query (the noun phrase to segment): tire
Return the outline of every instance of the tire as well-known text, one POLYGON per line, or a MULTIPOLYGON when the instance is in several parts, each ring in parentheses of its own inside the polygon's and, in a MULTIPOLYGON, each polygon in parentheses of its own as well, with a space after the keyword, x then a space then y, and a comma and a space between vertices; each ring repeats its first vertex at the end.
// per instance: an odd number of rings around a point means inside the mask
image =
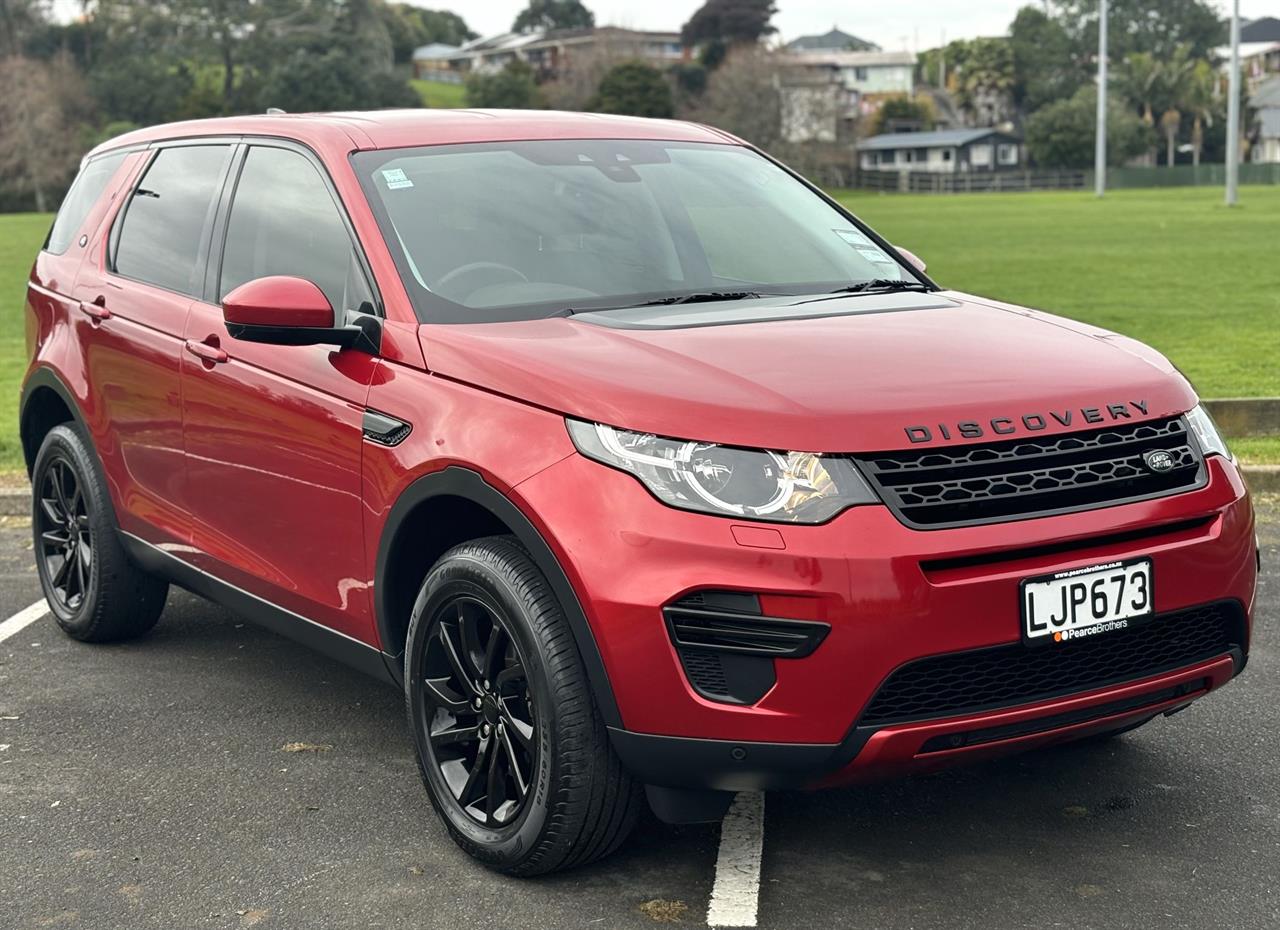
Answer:
POLYGON ((154 626, 163 611, 168 589, 167 582, 141 571, 129 560, 116 531, 111 501, 87 440, 75 426, 65 424, 54 427, 41 444, 32 473, 32 523, 37 572, 50 610, 61 629, 72 638, 85 642, 106 642, 130 639, 146 633, 154 626))
POLYGON ((640 791, 613 752, 565 616, 543 575, 514 537, 489 537, 457 546, 443 555, 423 582, 414 607, 407 638, 405 664, 406 706, 422 778, 433 804, 456 843, 474 858, 497 870, 517 876, 532 876, 582 865, 612 853, 631 831, 640 807, 640 791))

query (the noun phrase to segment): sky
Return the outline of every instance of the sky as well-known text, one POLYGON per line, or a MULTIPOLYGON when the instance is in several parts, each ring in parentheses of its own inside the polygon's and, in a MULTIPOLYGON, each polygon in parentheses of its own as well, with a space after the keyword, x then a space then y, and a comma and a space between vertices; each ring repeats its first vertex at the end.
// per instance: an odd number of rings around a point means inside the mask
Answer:
MULTIPOLYGON (((1030 0, 895 0, 891 3, 850 0, 774 0, 779 10, 773 21, 783 39, 828 31, 833 25, 890 50, 924 50, 957 38, 1005 34, 1017 10, 1030 0)), ((702 0, 585 0, 599 24, 656 30, 677 30, 701 4, 702 0)), ((451 9, 463 16, 471 29, 483 35, 505 32, 528 0, 412 0, 416 5, 436 9, 451 9)), ((1240 0, 1241 17, 1280 16, 1280 0, 1240 0)), ((54 0, 59 14, 70 18, 80 5, 76 0, 54 0)), ((1225 17, 1230 9, 1227 0, 1216 0, 1225 17)))

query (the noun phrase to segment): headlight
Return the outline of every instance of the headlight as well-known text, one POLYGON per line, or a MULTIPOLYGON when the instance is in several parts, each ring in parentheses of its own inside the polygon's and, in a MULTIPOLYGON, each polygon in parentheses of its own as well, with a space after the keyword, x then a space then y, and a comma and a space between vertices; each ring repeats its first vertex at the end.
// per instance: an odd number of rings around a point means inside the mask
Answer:
POLYGON ((579 451, 585 456, 635 475, 657 498, 674 507, 714 514, 778 522, 814 524, 824 522, 852 505, 876 503, 877 499, 848 460, 811 453, 753 450, 694 441, 672 439, 568 419, 568 430, 579 451))
POLYGON ((1187 419, 1197 439, 1204 454, 1217 454, 1227 458, 1231 458, 1231 454, 1215 423, 1210 415, 1201 405, 1198 405, 1187 414, 1187 419))

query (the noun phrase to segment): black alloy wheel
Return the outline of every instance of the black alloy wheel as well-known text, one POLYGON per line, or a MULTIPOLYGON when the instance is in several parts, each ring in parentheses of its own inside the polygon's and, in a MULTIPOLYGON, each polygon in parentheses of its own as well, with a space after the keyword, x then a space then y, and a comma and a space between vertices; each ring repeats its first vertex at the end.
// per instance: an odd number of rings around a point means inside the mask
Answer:
POLYGON ((73 614, 80 609, 89 591, 94 567, 94 540, 86 496, 75 468, 66 458, 59 456, 51 461, 43 475, 36 512, 39 549, 42 571, 58 606, 73 614))
POLYGON ((537 711, 529 689, 525 662, 497 607, 476 595, 457 595, 441 604, 431 622, 423 668, 423 720, 434 763, 458 806, 475 822, 491 828, 501 828, 514 822, 525 808, 537 762, 537 711))

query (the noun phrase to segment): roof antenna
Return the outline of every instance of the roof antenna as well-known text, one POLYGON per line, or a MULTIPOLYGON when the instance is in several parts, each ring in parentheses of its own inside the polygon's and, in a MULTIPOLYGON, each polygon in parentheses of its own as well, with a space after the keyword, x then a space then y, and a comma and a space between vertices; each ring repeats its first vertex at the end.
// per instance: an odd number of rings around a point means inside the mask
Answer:
POLYGON ((269 107, 266 111, 266 115, 284 115, 288 112, 283 109, 276 107, 269 107))

